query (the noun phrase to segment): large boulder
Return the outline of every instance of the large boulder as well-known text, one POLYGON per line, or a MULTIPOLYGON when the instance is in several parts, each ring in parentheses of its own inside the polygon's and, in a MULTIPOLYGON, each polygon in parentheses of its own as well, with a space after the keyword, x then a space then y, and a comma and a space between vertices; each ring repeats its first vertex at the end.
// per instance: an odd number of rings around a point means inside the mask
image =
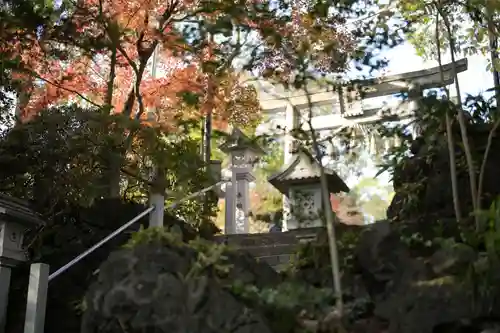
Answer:
MULTIPOLYGON (((412 252, 403 238, 399 226, 384 221, 368 227, 361 236, 356 250, 357 264, 365 285, 374 304, 374 316, 388 322, 387 333, 425 333, 442 332, 437 329, 453 324, 456 329, 448 332, 459 332, 460 323, 470 322, 483 318, 500 318, 499 290, 494 285, 500 285, 500 276, 496 273, 490 274, 498 270, 490 262, 467 245, 448 240, 436 245, 429 256, 417 256, 412 252), (482 292, 488 284, 488 292, 482 292)), ((466 332, 475 332, 473 329, 466 332)))
MULTIPOLYGON (((63 205, 58 209, 61 213, 47 219, 48 223, 46 227, 33 243, 32 256, 34 262, 42 262, 50 265, 52 271, 61 267, 106 237, 115 230, 145 210, 147 206, 118 199, 105 199, 96 201, 94 205, 90 207, 73 206, 63 205)), ((47 310, 45 324, 45 333, 76 332, 80 329, 81 321, 81 304, 85 294, 91 283, 95 278, 95 272, 108 257, 111 252, 121 248, 129 240, 131 231, 137 231, 141 227, 147 227, 148 221, 147 216, 142 218, 134 225, 105 244, 83 260, 50 282, 47 300, 47 310)), ((30 262, 14 268, 9 299, 6 333, 17 333, 23 330, 30 262)), ((184 240, 188 241, 197 237, 197 231, 188 224, 165 212, 164 225, 168 228, 174 228, 182 232, 184 240)))
MULTIPOLYGON (((342 285, 346 314, 345 321, 350 333, 445 333, 479 332, 500 322, 500 266, 487 256, 468 245, 450 238, 437 239, 430 234, 421 233, 430 227, 412 223, 397 223, 382 221, 362 227, 338 227, 336 231, 342 276, 342 285)), ((332 287, 328 242, 320 239, 320 243, 304 245, 298 253, 294 276, 317 287, 332 287)))
POLYGON ((196 243, 187 244, 176 240, 167 234, 162 234, 134 244, 120 251, 114 252, 100 268, 98 279, 90 288, 85 298, 85 310, 82 322, 82 333, 125 333, 153 332, 157 333, 178 332, 201 333, 229 332, 242 333, 262 333, 271 332, 263 316, 257 311, 249 308, 235 297, 230 291, 230 285, 236 281, 262 288, 277 285, 282 280, 268 265, 258 262, 246 255, 222 249, 223 245, 196 243))

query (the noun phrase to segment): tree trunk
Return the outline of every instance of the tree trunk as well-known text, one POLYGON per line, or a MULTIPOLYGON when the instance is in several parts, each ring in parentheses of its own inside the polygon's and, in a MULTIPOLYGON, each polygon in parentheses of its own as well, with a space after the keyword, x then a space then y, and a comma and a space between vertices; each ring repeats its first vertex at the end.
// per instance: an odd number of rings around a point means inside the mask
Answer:
MULTIPOLYGON (((455 147, 453 138, 453 134, 451 120, 448 112, 446 112, 445 119, 448 152, 449 152, 450 173, 450 177, 452 188, 452 195, 455 214, 456 219, 460 222, 462 219, 459 198, 457 179, 456 163, 455 154, 455 147)), ((441 52, 440 42, 439 37, 439 12, 436 16, 436 26, 435 30, 436 36, 438 63, 440 70, 441 81, 443 86, 446 92, 448 100, 450 99, 449 92, 444 83, 444 75, 442 67, 441 52)))

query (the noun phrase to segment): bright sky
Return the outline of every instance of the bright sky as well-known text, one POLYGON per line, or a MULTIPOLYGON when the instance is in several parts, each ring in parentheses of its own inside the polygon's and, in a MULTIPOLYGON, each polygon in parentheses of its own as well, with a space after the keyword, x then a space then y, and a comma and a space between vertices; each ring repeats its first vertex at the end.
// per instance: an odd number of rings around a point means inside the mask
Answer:
MULTIPOLYGON (((477 94, 484 91, 493 86, 493 82, 492 75, 486 70, 487 62, 487 57, 480 55, 468 57, 468 70, 459 74, 459 81, 462 92, 469 94, 477 94)), ((408 43, 406 43, 387 52, 386 56, 389 60, 389 74, 395 74, 438 66, 438 61, 428 61, 424 62, 422 58, 417 55, 412 45, 408 43)), ((443 57, 443 63, 452 62, 449 53, 443 57)), ((451 95, 455 94, 454 89, 451 89, 451 95)), ((457 60, 461 58, 457 56, 457 60)))

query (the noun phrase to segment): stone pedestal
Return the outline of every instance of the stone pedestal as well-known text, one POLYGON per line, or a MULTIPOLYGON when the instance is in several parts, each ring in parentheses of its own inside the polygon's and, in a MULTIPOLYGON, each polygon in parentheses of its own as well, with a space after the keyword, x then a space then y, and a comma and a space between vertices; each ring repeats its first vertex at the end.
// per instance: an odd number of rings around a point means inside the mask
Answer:
POLYGON ((235 168, 234 173, 235 174, 234 179, 236 181, 235 196, 236 201, 235 208, 235 233, 249 233, 249 214, 251 209, 250 206, 250 193, 249 188, 250 182, 254 181, 255 177, 246 169, 238 170, 240 168, 235 168))
POLYGON ((233 186, 233 182, 227 182, 225 189, 225 226, 224 230, 225 234, 235 234, 236 230, 234 220, 235 222, 235 189, 233 186))
POLYGON ((5 329, 7 309, 8 300, 10 283, 11 275, 11 268, 9 267, 0 265, 0 333, 4 333, 5 329))
POLYGON ((46 311, 47 296, 49 277, 49 265, 38 263, 31 264, 27 302, 25 321, 24 333, 44 333, 44 327, 46 311))

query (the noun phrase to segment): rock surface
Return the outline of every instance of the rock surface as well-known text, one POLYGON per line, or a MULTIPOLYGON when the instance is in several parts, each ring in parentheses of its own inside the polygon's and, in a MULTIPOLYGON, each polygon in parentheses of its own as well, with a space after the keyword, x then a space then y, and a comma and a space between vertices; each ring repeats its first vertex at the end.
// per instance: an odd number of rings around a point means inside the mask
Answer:
MULTIPOLYGON (((445 136, 440 136, 432 139, 417 138, 414 142, 414 146, 411 150, 412 156, 406 157, 395 171, 393 183, 395 194, 387 213, 388 219, 407 222, 416 221, 423 222, 454 217, 454 213, 451 186, 449 162, 449 155, 445 136)), ((500 193, 500 178, 497 167, 500 162, 500 155, 494 152, 500 151, 500 140, 498 136, 493 140, 486 166, 483 185, 483 207, 488 208, 490 204, 500 193)), ((461 140, 458 134, 455 139, 456 146, 456 154, 458 190, 462 216, 467 217, 472 211, 472 202, 470 194, 470 188, 463 150, 460 148, 461 140)), ((481 166, 490 128, 489 125, 470 125, 468 130, 471 149, 474 153, 474 159, 478 171, 481 166)))
MULTIPOLYGON (((499 290, 493 288, 486 293, 481 293, 478 288, 481 281, 471 278, 471 270, 483 261, 473 249, 464 244, 457 243, 443 244, 427 257, 415 257, 401 239, 400 233, 394 225, 387 222, 380 222, 371 226, 362 234, 356 251, 357 265, 374 307, 373 316, 387 322, 387 333, 425 333, 442 332, 438 328, 451 323, 455 325, 467 320, 471 321, 486 317, 500 319, 499 290)), ((493 285, 500 285, 499 277, 497 273, 489 282, 493 285)), ((485 274, 478 279, 487 279, 485 274)), ((457 327, 453 332, 460 332, 457 327)), ((490 272, 496 269, 489 267, 490 272)))
POLYGON ((210 265, 199 271, 195 271, 206 256, 186 245, 153 241, 153 242, 139 245, 113 253, 101 267, 97 282, 92 285, 85 299, 86 308, 82 322, 82 333, 120 333, 124 332, 133 333, 151 332, 160 333, 174 332, 183 333, 217 333, 224 332, 247 333, 266 333, 271 332, 264 319, 258 312, 250 309, 236 299, 224 286, 238 280, 247 284, 263 287, 275 285, 280 282, 280 277, 268 265, 259 263, 247 255, 235 253, 230 253, 227 258, 230 268, 222 273, 214 266, 210 265))
MULTIPOLYGON (((382 221, 364 227, 338 228, 337 232, 342 272, 342 283, 349 333, 445 333, 480 332, 484 329, 500 323, 500 266, 488 260, 484 253, 479 253, 468 245, 448 239, 430 244, 423 240, 418 244, 408 242, 408 234, 414 234, 418 225, 411 223, 407 225, 392 222, 382 221), (349 239, 354 248, 346 247, 346 239, 349 239)), ((314 258, 315 263, 299 266, 295 276, 317 287, 328 287, 332 285, 327 242, 323 245, 314 247, 314 257, 310 250, 305 253, 305 257, 314 258)))
MULTIPOLYGON (((64 206, 60 209, 63 213, 52 218, 53 232, 42 234, 39 243, 44 246, 37 246, 37 252, 33 253, 33 261, 50 264, 51 272, 61 267, 101 240, 146 209, 145 205, 129 202, 124 202, 119 199, 106 199, 97 201, 92 207, 64 206)), ((108 257, 111 252, 119 248, 128 241, 131 232, 147 226, 148 218, 144 217, 126 231, 120 234, 50 283, 47 302, 47 310, 45 324, 45 333, 78 332, 81 325, 81 304, 86 291, 91 283, 95 278, 95 272, 108 257)), ((6 333, 18 333, 23 331, 25 307, 30 263, 14 268, 9 296, 6 333)), ((165 227, 175 226, 182 231, 185 240, 196 238, 197 232, 187 224, 165 213, 165 227)))

